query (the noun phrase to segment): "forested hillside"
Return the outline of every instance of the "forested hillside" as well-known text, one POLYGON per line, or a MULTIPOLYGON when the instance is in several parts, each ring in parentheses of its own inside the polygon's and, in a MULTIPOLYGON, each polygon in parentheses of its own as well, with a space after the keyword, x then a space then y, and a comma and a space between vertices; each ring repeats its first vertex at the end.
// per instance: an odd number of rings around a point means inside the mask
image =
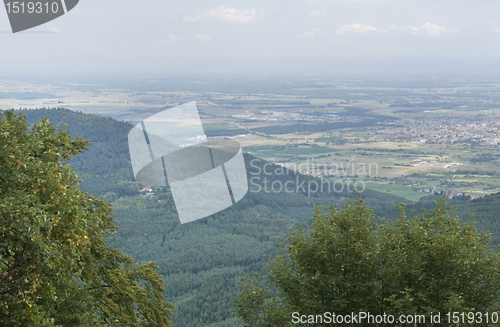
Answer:
MULTIPOLYGON (((139 195, 140 185, 134 182, 128 153, 127 136, 133 125, 108 118, 62 110, 26 110, 30 124, 47 116, 53 123, 62 122, 74 134, 80 135, 93 142, 88 151, 70 162, 84 181, 81 187, 113 204, 115 218, 120 229, 111 241, 113 245, 140 262, 156 261, 167 284, 165 298, 175 304, 174 326, 190 327, 209 326, 238 326, 242 323, 236 318, 232 305, 232 299, 237 293, 236 280, 243 275, 261 270, 265 263, 276 254, 276 244, 283 241, 290 230, 300 224, 310 226, 314 205, 333 205, 342 206, 345 198, 362 197, 369 208, 374 209, 376 216, 390 218, 396 215, 395 206, 400 203, 408 203, 407 210, 417 210, 435 205, 435 198, 414 205, 402 198, 368 190, 360 194, 344 192, 340 194, 315 193, 310 196, 301 190, 291 193, 257 191, 257 184, 263 187, 263 177, 270 181, 312 181, 313 177, 296 175, 287 171, 283 174, 264 175, 262 168, 265 162, 245 154, 249 178, 257 177, 251 185, 251 191, 237 204, 219 213, 192 223, 181 225, 178 218, 170 191, 166 188, 154 188, 154 196, 139 195), (93 173, 98 177, 89 177, 93 173)), ((480 229, 499 230, 496 218, 500 201, 500 197, 493 196, 480 200, 456 204, 460 217, 467 218, 474 212, 480 229)))
MULTIPOLYGON (((447 209, 461 218, 462 221, 473 222, 481 232, 487 232, 492 234, 491 241, 493 245, 500 245, 500 193, 487 195, 485 197, 473 200, 460 198, 447 201, 447 209)), ((429 211, 435 208, 438 196, 434 195, 430 195, 422 198, 419 202, 407 205, 405 207, 407 214, 420 213, 422 210, 429 211)), ((375 213, 387 219, 393 219, 397 217, 398 213, 396 209, 387 207, 383 208, 379 208, 375 207, 375 213)))
POLYGON ((137 183, 132 183, 133 177, 128 150, 127 136, 132 125, 109 118, 88 114, 79 113, 61 109, 61 110, 52 109, 48 110, 41 109, 39 110, 23 110, 19 112, 28 115, 27 121, 32 124, 46 117, 54 124, 60 123, 59 127, 69 130, 72 136, 79 135, 91 141, 91 145, 87 151, 74 158, 70 162, 75 168, 83 182, 80 186, 97 196, 102 196, 109 192, 120 196, 137 194, 137 183), (84 178, 94 173, 99 178, 84 178))

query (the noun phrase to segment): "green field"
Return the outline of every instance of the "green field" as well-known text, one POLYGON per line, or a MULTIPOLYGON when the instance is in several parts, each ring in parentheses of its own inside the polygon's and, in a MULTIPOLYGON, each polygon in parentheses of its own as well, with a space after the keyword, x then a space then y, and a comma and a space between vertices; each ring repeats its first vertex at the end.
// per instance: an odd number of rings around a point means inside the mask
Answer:
POLYGON ((236 129, 238 128, 234 125, 233 125, 226 123, 203 123, 203 128, 205 132, 209 131, 220 130, 231 130, 236 129))
POLYGON ((429 195, 429 193, 418 192, 414 191, 414 187, 405 186, 401 185, 392 185, 385 183, 365 182, 366 188, 388 194, 400 196, 405 198, 411 201, 415 201, 416 202, 425 196, 429 195))
POLYGON ((335 151, 334 149, 322 147, 292 147, 285 150, 268 150, 260 151, 259 154, 268 155, 284 156, 297 155, 311 155, 318 154, 331 153, 335 151))

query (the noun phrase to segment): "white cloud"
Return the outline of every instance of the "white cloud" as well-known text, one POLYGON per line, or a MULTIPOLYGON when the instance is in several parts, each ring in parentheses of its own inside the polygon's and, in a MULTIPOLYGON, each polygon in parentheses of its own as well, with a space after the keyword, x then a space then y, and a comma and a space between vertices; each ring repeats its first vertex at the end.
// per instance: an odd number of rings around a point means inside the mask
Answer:
POLYGON ((303 32, 297 35, 298 38, 312 38, 316 37, 319 32, 321 32, 321 30, 317 28, 313 29, 312 29, 308 32, 303 32))
POLYGON ((387 26, 387 28, 389 31, 396 32, 403 32, 407 30, 407 28, 403 26, 399 26, 394 24, 392 25, 387 26))
POLYGON ((296 36, 299 38, 313 38, 317 35, 313 32, 303 32, 299 34, 296 36))
POLYGON ((54 26, 55 27, 51 27, 49 30, 50 33, 60 33, 60 29, 59 28, 54 26))
POLYGON ((382 33, 382 34, 386 33, 386 31, 369 25, 364 25, 356 23, 352 23, 354 24, 340 26, 336 31, 337 34, 343 35, 347 35, 351 33, 359 34, 378 33, 382 33))
POLYGON ((210 36, 201 34, 197 34, 199 35, 195 35, 196 38, 200 40, 208 42, 213 40, 212 39, 210 36))
POLYGON ((372 26, 355 23, 348 25, 343 25, 339 27, 335 32, 340 35, 359 34, 379 33, 384 34, 388 32, 395 33, 408 32, 414 35, 420 35, 439 36, 445 34, 453 33, 457 33, 458 31, 454 29, 450 29, 427 22, 420 27, 412 26, 407 27, 403 26, 395 25, 390 25, 386 27, 386 29, 379 28, 372 26))
POLYGON ((200 21, 214 21, 226 23, 249 23, 257 21, 262 19, 263 12, 262 9, 259 13, 254 9, 244 9, 240 10, 233 8, 227 8, 224 6, 220 6, 215 9, 209 10, 205 12, 196 14, 195 16, 184 16, 183 21, 188 23, 193 22, 200 21))
POLYGON ((171 34, 172 35, 169 35, 170 40, 174 42, 181 40, 181 38, 175 35, 171 34))
POLYGON ((410 26, 409 29, 411 34, 417 35, 422 34, 432 36, 439 36, 445 34, 458 32, 457 30, 453 29, 448 29, 444 27, 427 22, 420 27, 410 26))
POLYGON ((498 28, 496 23, 489 23, 488 26, 489 27, 483 30, 486 32, 491 32, 498 33, 500 32, 500 28, 499 26, 498 28))
POLYGON ((322 10, 324 11, 314 11, 310 12, 308 16, 311 17, 316 17, 325 16, 327 15, 326 11, 322 10))

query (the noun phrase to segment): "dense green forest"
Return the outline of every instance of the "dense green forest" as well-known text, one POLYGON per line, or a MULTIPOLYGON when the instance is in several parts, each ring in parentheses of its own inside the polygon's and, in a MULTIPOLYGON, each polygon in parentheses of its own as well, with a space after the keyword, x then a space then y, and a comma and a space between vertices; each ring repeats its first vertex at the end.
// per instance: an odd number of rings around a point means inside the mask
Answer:
POLYGON ((240 284, 242 290, 234 301, 239 315, 249 327, 332 325, 381 326, 395 325, 438 326, 464 325, 469 326, 498 326, 496 318, 488 321, 481 316, 483 312, 497 312, 500 293, 500 252, 490 250, 490 236, 480 232, 472 224, 460 221, 457 216, 447 212, 445 198, 441 197, 435 209, 408 217, 400 204, 398 219, 376 222, 372 211, 366 207, 360 199, 346 200, 345 207, 339 210, 333 206, 325 214, 317 206, 310 229, 301 228, 292 232, 290 237, 281 247, 279 255, 268 263, 263 277, 258 275, 241 279, 240 284), (450 317, 461 312, 468 313, 466 321, 450 317), (429 319, 432 312, 439 312, 443 319, 429 319))
POLYGON ((6 111, 0 115, 0 326, 15 326, 57 327, 66 326, 131 326, 170 327, 173 305, 164 300, 164 282, 154 263, 137 264, 134 260, 109 244, 107 238, 117 231, 110 204, 77 187, 79 182, 78 177, 67 161, 79 154, 88 146, 89 142, 79 137, 73 138, 68 131, 58 130, 45 118, 31 126, 24 120, 25 116, 6 111))
MULTIPOLYGON (((175 304, 174 326, 190 327, 209 326, 242 326, 242 322, 236 316, 232 303, 238 291, 237 280, 244 275, 262 271, 267 261, 277 255, 277 243, 283 242, 290 231, 300 225, 311 226, 314 205, 335 205, 342 208, 346 198, 362 198, 367 207, 373 209, 376 217, 394 219, 398 214, 395 206, 404 203, 408 212, 436 207, 436 197, 428 197, 415 204, 399 197, 368 190, 358 194, 346 191, 333 194, 317 192, 310 195, 301 189, 292 193, 267 193, 264 188, 264 177, 270 184, 274 181, 295 181, 299 183, 313 181, 314 177, 297 175, 289 171, 279 174, 265 175, 262 169, 266 162, 249 155, 245 155, 249 179, 254 178, 250 186, 251 190, 239 203, 223 211, 198 221, 180 225, 169 188, 154 188, 154 196, 143 196, 138 192, 142 186, 134 181, 128 150, 127 135, 133 125, 108 118, 64 110, 25 110, 29 122, 33 123, 47 116, 53 123, 61 123, 60 127, 69 129, 73 136, 77 134, 91 141, 90 149, 71 161, 83 182, 80 187, 113 204, 114 216, 120 229, 109 241, 114 246, 140 262, 155 261, 166 283, 165 299, 175 304)), ((462 219, 475 219, 480 230, 492 230, 494 242, 499 242, 500 229, 496 217, 500 203, 500 195, 473 201, 456 201, 451 204, 457 207, 457 212, 462 219)))

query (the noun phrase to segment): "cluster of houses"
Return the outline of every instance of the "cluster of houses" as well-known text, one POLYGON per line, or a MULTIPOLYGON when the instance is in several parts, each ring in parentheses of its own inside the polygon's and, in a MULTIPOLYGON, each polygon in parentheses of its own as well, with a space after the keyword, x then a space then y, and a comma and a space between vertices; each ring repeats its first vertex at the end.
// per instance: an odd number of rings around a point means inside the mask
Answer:
POLYGON ((140 193, 144 196, 153 196, 154 194, 153 190, 151 188, 145 187, 138 192, 140 193))
POLYGON ((449 199, 451 199, 459 197, 469 197, 473 200, 477 199, 482 197, 483 196, 470 194, 464 192, 444 191, 435 192, 434 190, 428 189, 416 189, 417 192, 432 193, 441 195, 445 196, 449 199))
POLYGON ((404 127, 389 128, 385 130, 385 134, 390 135, 395 138, 427 143, 442 144, 455 144, 472 140, 476 140, 488 144, 499 144, 500 142, 498 135, 500 124, 493 122, 488 122, 477 120, 465 120, 457 119, 453 120, 447 119, 417 120, 409 119, 405 119, 400 122, 404 124, 404 127))

